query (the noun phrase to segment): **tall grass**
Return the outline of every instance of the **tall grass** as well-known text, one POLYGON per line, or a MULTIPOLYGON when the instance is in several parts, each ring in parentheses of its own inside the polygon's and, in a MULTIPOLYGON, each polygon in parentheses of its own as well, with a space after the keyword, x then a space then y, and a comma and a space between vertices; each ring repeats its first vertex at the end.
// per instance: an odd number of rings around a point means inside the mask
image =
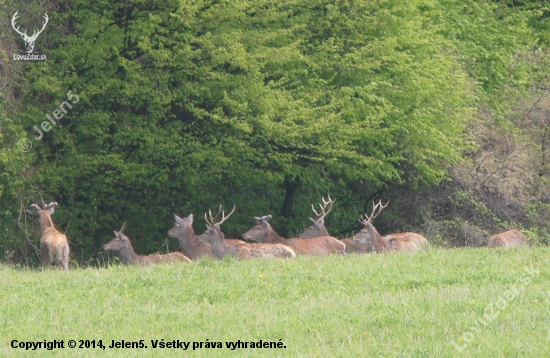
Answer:
POLYGON ((524 248, 510 250, 464 249, 436 249, 417 254, 367 255, 363 256, 301 257, 291 260, 214 261, 205 259, 193 264, 174 264, 143 268, 114 266, 104 269, 81 269, 68 272, 56 271, 44 272, 0 266, 0 356, 28 356, 33 353, 9 347, 12 340, 25 341, 62 340, 101 340, 108 347, 112 340, 138 341, 142 338, 148 349, 74 349, 40 350, 40 354, 46 356, 172 356, 365 357, 550 357, 548 346, 550 335, 548 267, 550 252, 548 248, 524 248), (185 352, 178 349, 153 349, 150 341, 155 339, 168 341, 223 342, 223 349, 204 348, 185 352), (225 349, 225 342, 239 341, 282 341, 287 348, 273 349, 225 349), (495 303, 507 293, 514 284, 520 288, 515 296, 496 307, 495 303), (491 303, 499 315, 489 322, 483 317, 491 303), (519 283, 527 268, 533 269, 529 282, 519 283))

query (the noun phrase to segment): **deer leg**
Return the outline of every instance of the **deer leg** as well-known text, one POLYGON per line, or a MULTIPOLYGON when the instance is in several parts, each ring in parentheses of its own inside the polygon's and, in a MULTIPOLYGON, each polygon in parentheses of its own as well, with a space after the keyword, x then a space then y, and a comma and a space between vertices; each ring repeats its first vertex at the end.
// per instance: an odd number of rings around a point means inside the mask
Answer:
POLYGON ((68 270, 68 261, 69 249, 68 245, 67 245, 62 248, 62 249, 58 251, 58 260, 61 264, 62 265, 64 270, 68 270))
POLYGON ((46 243, 41 243, 40 246, 40 255, 43 269, 47 269, 50 268, 51 261, 49 251, 49 249, 46 243))

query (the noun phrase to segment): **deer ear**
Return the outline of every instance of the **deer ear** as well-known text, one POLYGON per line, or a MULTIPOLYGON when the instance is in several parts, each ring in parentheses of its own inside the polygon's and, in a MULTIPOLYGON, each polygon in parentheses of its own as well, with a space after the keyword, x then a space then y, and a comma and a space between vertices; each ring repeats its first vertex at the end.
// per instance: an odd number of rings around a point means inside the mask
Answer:
POLYGON ((33 216, 40 216, 40 212, 36 210, 26 210, 27 212, 28 213, 33 216))
POLYGON ((190 214, 186 217, 186 220, 190 222, 191 226, 193 222, 193 215, 192 213, 190 214))
POLYGON ((50 215, 53 215, 54 213, 54 207, 58 205, 58 203, 56 202, 51 202, 46 206, 45 206, 44 210, 48 210, 50 215))

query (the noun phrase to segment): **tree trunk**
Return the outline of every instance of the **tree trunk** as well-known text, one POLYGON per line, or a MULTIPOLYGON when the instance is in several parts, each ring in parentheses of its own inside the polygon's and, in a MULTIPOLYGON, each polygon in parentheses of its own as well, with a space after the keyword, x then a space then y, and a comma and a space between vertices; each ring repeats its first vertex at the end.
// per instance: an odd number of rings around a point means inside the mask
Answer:
MULTIPOLYGON (((291 179, 287 178, 284 180, 285 190, 285 197, 281 209, 280 215, 285 218, 289 219, 293 217, 293 208, 297 191, 301 185, 301 181, 300 178, 295 178, 291 179)), ((279 229, 281 235, 284 237, 288 237, 288 232, 285 226, 279 229)))

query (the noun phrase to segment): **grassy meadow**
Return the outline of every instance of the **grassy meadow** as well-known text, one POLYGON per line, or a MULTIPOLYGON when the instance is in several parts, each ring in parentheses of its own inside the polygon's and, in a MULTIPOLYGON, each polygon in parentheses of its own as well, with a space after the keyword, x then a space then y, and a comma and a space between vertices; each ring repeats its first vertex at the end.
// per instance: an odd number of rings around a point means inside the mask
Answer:
POLYGON ((549 248, 525 248, 511 250, 463 249, 434 249, 418 254, 376 254, 361 256, 301 257, 291 260, 214 261, 206 259, 192 264, 163 265, 144 268, 118 266, 46 272, 0 266, 0 356, 97 356, 162 357, 166 356, 213 357, 231 356, 308 357, 548 357, 550 334, 549 248), (223 348, 181 349, 152 349, 151 340, 169 341, 222 342, 223 348), (65 348, 35 352, 10 348, 12 339, 22 341, 65 340, 65 348), (286 347, 278 349, 260 348, 227 349, 224 343, 238 341, 283 342, 286 347), (102 340, 107 349, 69 349, 66 343, 70 340, 102 340), (111 340, 141 341, 149 348, 110 349, 111 340))

